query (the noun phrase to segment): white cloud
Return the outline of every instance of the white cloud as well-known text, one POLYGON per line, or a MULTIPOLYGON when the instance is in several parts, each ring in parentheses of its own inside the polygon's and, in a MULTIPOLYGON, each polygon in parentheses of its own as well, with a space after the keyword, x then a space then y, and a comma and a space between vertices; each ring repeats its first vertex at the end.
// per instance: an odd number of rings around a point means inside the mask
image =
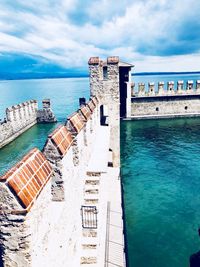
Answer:
POLYGON ((24 53, 42 57, 47 60, 66 67, 86 67, 87 60, 91 56, 97 55, 101 56, 118 55, 123 59, 131 62, 136 65, 136 71, 161 71, 196 70, 200 69, 198 45, 199 39, 197 38, 190 43, 191 33, 187 31, 187 27, 200 27, 194 20, 200 7, 200 3, 194 0, 189 1, 185 0, 176 0, 172 1, 160 0, 132 1, 128 0, 121 2, 102 0, 87 1, 83 3, 81 0, 61 0, 55 1, 47 0, 42 2, 38 0, 33 0, 27 1, 19 0, 15 1, 15 6, 8 5, 6 1, 2 0, 0 4, 0 52, 11 52, 24 53), (184 26, 187 20, 189 25, 184 26))

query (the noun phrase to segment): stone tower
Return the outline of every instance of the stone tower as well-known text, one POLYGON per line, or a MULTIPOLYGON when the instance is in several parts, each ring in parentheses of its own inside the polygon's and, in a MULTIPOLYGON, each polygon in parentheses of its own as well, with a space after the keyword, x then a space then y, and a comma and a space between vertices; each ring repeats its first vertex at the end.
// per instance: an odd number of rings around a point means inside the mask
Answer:
POLYGON ((100 100, 103 106, 107 107, 107 111, 109 119, 109 124, 111 132, 110 137, 110 147, 113 153, 113 163, 114 167, 120 167, 120 117, 125 117, 126 115, 124 111, 126 109, 127 87, 126 82, 129 82, 130 76, 130 72, 132 65, 125 63, 119 61, 119 57, 114 56, 112 57, 108 57, 106 62, 104 62, 97 57, 91 57, 88 62, 89 66, 90 74, 90 92, 91 96, 96 95, 100 100))

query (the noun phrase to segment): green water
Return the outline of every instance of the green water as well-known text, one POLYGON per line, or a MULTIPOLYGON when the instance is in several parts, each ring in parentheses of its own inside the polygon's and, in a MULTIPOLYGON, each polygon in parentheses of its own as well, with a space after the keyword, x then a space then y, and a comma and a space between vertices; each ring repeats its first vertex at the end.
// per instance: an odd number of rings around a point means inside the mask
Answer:
POLYGON ((198 226, 200 226, 200 119, 154 120, 150 121, 122 122, 121 127, 121 145, 122 179, 124 187, 125 210, 127 231, 128 251, 129 263, 130 267, 189 267, 189 256, 200 249, 200 241, 197 232, 198 226))

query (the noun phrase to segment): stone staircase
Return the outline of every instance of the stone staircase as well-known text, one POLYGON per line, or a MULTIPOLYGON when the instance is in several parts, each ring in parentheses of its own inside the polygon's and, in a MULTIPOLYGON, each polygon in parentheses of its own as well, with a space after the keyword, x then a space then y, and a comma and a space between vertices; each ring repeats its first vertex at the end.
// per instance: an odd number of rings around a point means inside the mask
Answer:
MULTIPOLYGON (((83 267, 89 266, 90 267, 98 267, 98 254, 99 238, 98 227, 97 225, 97 229, 90 229, 82 228, 81 252, 80 265, 83 267)), ((99 210, 98 204, 99 204, 100 175, 94 174, 89 172, 86 176, 85 180, 84 197, 84 206, 95 206, 97 209, 97 214, 99 210)), ((87 223, 90 224, 90 222, 87 223)))

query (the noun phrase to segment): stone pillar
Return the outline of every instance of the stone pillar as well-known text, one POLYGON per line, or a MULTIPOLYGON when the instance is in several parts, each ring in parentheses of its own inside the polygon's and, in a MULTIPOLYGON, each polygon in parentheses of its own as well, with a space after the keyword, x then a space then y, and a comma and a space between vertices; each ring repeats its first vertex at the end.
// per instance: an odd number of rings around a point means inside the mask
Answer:
POLYGON ((173 94, 174 92, 174 82, 173 81, 169 81, 167 84, 167 90, 169 94, 173 94))
POLYGON ((184 81, 178 81, 177 84, 177 93, 179 94, 183 93, 183 89, 185 88, 183 88, 184 84, 184 81))
POLYGON ((108 107, 110 131, 111 131, 110 136, 110 146, 113 152, 113 166, 115 167, 119 167, 120 165, 120 98, 119 77, 119 58, 117 57, 108 57, 107 60, 108 82, 106 87, 105 85, 104 92, 106 98, 107 98, 106 103, 108 107), (110 94, 107 97, 106 94, 110 94))
POLYGON ((11 107, 9 108, 7 108, 6 111, 6 117, 7 121, 13 122, 14 120, 13 108, 11 107))
POLYGON ((23 102, 22 104, 23 108, 24 117, 25 121, 28 117, 27 114, 26 104, 27 106, 26 102, 23 102))
POLYGON ((42 101, 43 107, 43 109, 42 110, 38 110, 37 113, 37 122, 40 123, 50 123, 57 122, 57 120, 51 108, 51 106, 50 99, 45 99, 42 101))
POLYGON ((149 83, 148 86, 148 92, 150 96, 153 95, 155 95, 155 83, 153 82, 151 83, 149 83))
POLYGON ((22 108, 22 104, 17 105, 19 106, 19 115, 21 120, 23 121, 24 117, 23 111, 22 108))
POLYGON ((28 116, 31 117, 32 116, 31 109, 31 102, 29 101, 27 101, 27 106, 28 116))
POLYGON ((132 89, 132 82, 126 82, 127 86, 127 96, 126 103, 127 111, 126 109, 127 115, 127 117, 131 117, 131 103, 132 89))
POLYGON ((135 83, 133 81, 131 84, 131 96, 134 96, 135 94, 135 83))
POLYGON ((138 86, 138 96, 145 96, 145 83, 139 83, 138 86))
POLYGON ((193 82, 194 81, 191 80, 187 81, 187 92, 190 93, 192 92, 193 88, 193 82))
POLYGON ((103 64, 102 63, 99 58, 100 57, 91 57, 88 62, 89 66, 90 78, 90 95, 92 96, 97 95, 95 96, 101 97, 101 92, 102 90, 101 85, 103 77, 103 71, 101 66, 99 66, 103 64))
POLYGON ((199 93, 200 93, 200 80, 197 80, 196 83, 196 92, 199 93))
POLYGON ((164 95, 165 91, 164 90, 164 82, 159 82, 158 85, 158 94, 160 95, 164 95))

